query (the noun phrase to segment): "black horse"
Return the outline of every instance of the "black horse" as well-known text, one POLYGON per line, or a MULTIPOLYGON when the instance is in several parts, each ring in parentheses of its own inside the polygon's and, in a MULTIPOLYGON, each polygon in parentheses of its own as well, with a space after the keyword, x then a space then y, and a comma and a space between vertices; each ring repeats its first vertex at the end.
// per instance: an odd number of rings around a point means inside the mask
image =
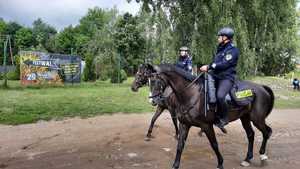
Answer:
MULTIPOLYGON (((174 105, 176 115, 179 121, 179 141, 178 141, 176 157, 173 165, 173 169, 178 169, 180 164, 181 155, 187 138, 190 127, 193 126, 200 127, 205 133, 218 159, 218 169, 223 169, 223 158, 218 148, 218 145, 213 127, 213 123, 215 119, 215 115, 212 111, 205 115, 204 110, 204 79, 201 77, 197 83, 191 84, 191 82, 196 78, 171 65, 162 65, 154 67, 148 64, 146 73, 139 77, 140 79, 152 77, 157 80, 166 85, 164 86, 170 85, 176 97, 174 105)), ((230 109, 229 116, 230 121, 240 119, 247 135, 248 141, 248 151, 245 160, 240 164, 243 166, 249 166, 253 155, 254 133, 251 123, 262 132, 263 138, 262 144, 259 152, 261 160, 263 161, 267 160, 266 149, 267 142, 272 133, 272 129, 265 123, 265 120, 272 110, 274 103, 274 95, 272 91, 269 87, 245 81, 243 83, 254 91, 255 98, 251 105, 252 106, 244 106, 232 108, 230 109)))
MULTIPOLYGON (((153 72, 153 68, 151 65, 147 64, 145 65, 140 65, 139 69, 135 75, 135 79, 132 84, 131 87, 132 91, 137 92, 139 88, 145 86, 145 85, 149 85, 151 95, 149 96, 151 104, 154 106, 157 106, 155 113, 152 118, 151 122, 146 134, 145 141, 150 141, 152 137, 152 133, 154 125, 156 121, 160 116, 164 110, 168 110, 170 113, 175 129, 175 138, 178 139, 178 122, 175 111, 175 106, 177 106, 173 104, 177 102, 173 99, 177 99, 176 98, 171 88, 167 86, 159 81, 155 79, 150 76, 147 78, 146 74, 151 74, 151 70, 149 73, 150 68, 153 72), (158 95, 156 94, 159 90, 160 94, 158 95)), ((203 132, 200 130, 198 134, 201 138, 203 132)))
POLYGON ((155 113, 153 116, 145 138, 146 142, 150 140, 152 136, 152 131, 155 123, 158 118, 162 113, 165 110, 169 110, 175 129, 175 138, 178 139, 178 123, 175 111, 172 105, 173 101, 176 97, 174 95, 166 96, 173 91, 167 90, 164 91, 165 93, 159 96, 159 97, 164 97, 164 99, 161 98, 158 102, 158 97, 158 96, 152 97, 154 96, 152 91, 156 89, 153 87, 160 87, 160 89, 164 88, 165 90, 166 86, 162 86, 163 84, 158 81, 155 80, 149 76, 147 76, 147 74, 151 74, 154 70, 152 66, 150 65, 140 65, 138 71, 135 76, 135 80, 133 82, 131 86, 132 91, 137 92, 139 88, 144 86, 148 84, 150 88, 150 91, 152 95, 150 96, 150 100, 153 106, 157 106, 155 113), (155 98, 155 101, 152 99, 155 98))

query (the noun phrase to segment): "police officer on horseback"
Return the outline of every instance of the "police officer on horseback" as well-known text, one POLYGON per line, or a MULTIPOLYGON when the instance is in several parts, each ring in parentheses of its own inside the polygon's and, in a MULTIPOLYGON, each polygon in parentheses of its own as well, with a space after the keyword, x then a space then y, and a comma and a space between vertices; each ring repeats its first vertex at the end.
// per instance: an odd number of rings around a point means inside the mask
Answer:
POLYGON ((179 53, 180 55, 176 64, 176 66, 188 72, 192 73, 192 59, 190 55, 189 56, 189 51, 188 47, 184 46, 182 46, 179 51, 181 53, 179 53))
POLYGON ((238 60, 239 54, 239 50, 234 45, 232 41, 234 34, 234 30, 229 27, 224 27, 218 31, 218 45, 216 53, 213 58, 212 64, 202 66, 200 69, 201 71, 206 72, 210 71, 212 76, 215 80, 216 87, 217 105, 218 105, 217 112, 217 116, 219 117, 219 121, 216 124, 219 128, 224 129, 224 126, 228 124, 229 121, 228 116, 228 107, 225 100, 226 95, 228 94, 233 86, 236 76, 236 68, 238 60))

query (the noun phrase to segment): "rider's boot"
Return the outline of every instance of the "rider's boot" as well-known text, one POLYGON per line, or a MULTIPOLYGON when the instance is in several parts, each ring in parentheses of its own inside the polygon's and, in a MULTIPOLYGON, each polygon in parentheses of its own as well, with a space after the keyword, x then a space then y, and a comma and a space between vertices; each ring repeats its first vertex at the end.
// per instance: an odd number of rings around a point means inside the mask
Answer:
POLYGON ((224 128, 229 122, 228 115, 228 111, 227 104, 225 103, 223 103, 222 107, 221 111, 222 109, 222 115, 221 113, 219 114, 221 118, 219 118, 219 122, 215 125, 218 127, 223 131, 225 131, 225 128, 224 128))
POLYGON ((218 120, 220 121, 215 125, 221 129, 225 129, 224 128, 229 122, 229 121, 228 117, 224 117, 218 120))

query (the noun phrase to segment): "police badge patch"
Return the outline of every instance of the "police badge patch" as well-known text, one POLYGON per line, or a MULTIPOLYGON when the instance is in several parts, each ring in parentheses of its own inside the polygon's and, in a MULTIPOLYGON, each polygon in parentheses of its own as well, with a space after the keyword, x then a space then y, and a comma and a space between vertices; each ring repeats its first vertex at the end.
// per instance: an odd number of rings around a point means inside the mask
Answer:
POLYGON ((227 54, 225 57, 226 60, 228 61, 232 59, 232 55, 231 54, 227 54))

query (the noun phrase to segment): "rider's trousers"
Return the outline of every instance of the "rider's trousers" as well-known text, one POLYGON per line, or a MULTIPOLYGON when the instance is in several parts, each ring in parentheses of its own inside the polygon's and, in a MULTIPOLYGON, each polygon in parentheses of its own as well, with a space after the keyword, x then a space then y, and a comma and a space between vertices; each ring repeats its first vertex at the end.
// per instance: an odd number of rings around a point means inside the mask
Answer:
POLYGON ((233 85, 233 82, 231 80, 225 79, 223 80, 217 80, 217 98, 218 110, 218 114, 220 117, 221 118, 227 118, 228 112, 228 108, 227 104, 225 100, 226 95, 229 93, 233 85))

